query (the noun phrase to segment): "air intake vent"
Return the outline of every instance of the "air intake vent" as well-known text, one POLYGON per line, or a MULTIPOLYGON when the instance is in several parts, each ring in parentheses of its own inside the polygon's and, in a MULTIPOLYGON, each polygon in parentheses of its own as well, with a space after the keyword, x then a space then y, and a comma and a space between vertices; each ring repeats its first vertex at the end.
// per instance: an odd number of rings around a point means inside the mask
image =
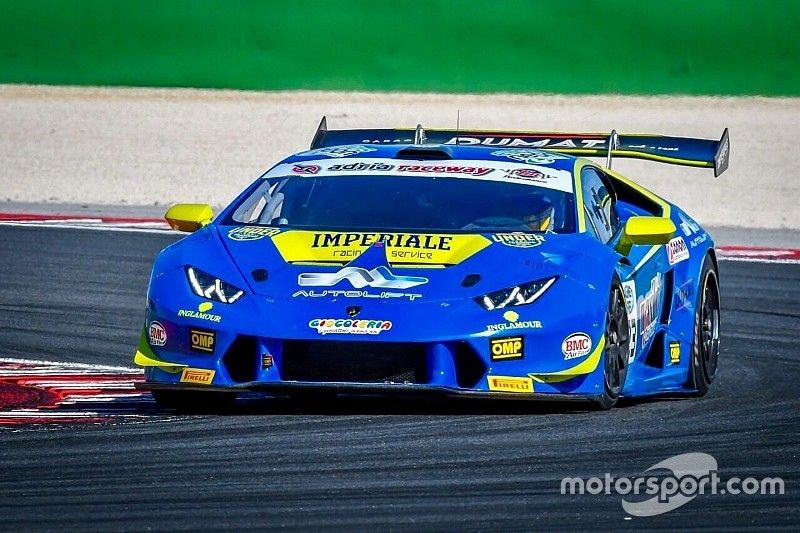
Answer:
POLYGON ((411 147, 400 150, 396 153, 395 159, 429 160, 449 160, 453 158, 449 151, 441 148, 431 148, 411 147))

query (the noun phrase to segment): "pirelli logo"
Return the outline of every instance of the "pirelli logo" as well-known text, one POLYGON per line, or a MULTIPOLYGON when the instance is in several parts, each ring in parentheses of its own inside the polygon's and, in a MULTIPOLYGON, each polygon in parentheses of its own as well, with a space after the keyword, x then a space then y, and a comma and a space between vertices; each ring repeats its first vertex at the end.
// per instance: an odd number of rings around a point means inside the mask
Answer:
POLYGON ((216 332, 196 329, 190 329, 189 333, 190 349, 191 351, 207 353, 214 353, 216 332))
POLYGON ((496 361, 507 360, 522 359, 524 354, 524 341, 522 336, 508 337, 490 339, 490 344, 491 360, 496 361))
POLYGON ((188 368, 184 368, 181 375, 180 382, 185 383, 208 385, 212 382, 215 374, 215 370, 188 368))
POLYGON ((526 377, 495 376, 488 376, 488 386, 490 391, 496 391, 516 393, 534 393, 532 378, 526 377))

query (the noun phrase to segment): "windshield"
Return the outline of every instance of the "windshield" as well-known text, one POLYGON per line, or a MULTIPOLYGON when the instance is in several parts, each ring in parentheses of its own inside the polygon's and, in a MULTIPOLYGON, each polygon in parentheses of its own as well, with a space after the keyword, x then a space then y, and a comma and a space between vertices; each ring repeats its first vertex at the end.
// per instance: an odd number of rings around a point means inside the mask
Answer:
POLYGON ((413 177, 374 175, 352 175, 328 177, 294 176, 266 179, 238 204, 229 222, 306 229, 421 231, 428 232, 502 232, 512 231, 569 233, 574 231, 574 201, 572 193, 521 183, 445 177, 413 177))

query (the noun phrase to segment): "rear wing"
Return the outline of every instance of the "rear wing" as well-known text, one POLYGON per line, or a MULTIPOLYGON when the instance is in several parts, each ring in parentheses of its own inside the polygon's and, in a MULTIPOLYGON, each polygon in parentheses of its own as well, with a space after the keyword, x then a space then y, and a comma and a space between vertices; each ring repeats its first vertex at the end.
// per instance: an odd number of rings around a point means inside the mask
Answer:
POLYGON ((367 129, 329 130, 324 116, 311 143, 311 149, 350 144, 413 144, 482 145, 506 148, 534 148, 579 156, 606 157, 609 168, 613 157, 642 159, 687 166, 713 168, 715 176, 722 174, 728 167, 730 148, 728 129, 724 130, 719 140, 714 140, 645 134, 589 133, 571 133, 436 129, 423 129, 420 125, 415 129, 367 129))

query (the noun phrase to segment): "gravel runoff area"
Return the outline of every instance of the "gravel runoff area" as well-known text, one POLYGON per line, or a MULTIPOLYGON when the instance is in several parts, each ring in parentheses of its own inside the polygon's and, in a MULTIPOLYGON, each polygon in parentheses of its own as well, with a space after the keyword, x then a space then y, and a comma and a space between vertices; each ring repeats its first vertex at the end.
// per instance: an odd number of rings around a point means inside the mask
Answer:
POLYGON ((95 88, 0 85, 0 203, 30 202, 161 206, 180 201, 225 205, 251 180, 288 153, 307 148, 321 115, 326 115, 331 128, 405 126, 454 127, 459 109, 461 128, 524 129, 563 131, 602 131, 639 132, 718 138, 724 127, 730 128, 732 151, 730 169, 717 180, 710 169, 695 169, 642 161, 616 160, 613 167, 683 207, 699 221, 707 225, 778 229, 800 229, 800 210, 796 206, 800 181, 793 174, 796 145, 800 136, 800 99, 677 97, 466 95, 305 92, 255 92, 179 89, 95 88))

